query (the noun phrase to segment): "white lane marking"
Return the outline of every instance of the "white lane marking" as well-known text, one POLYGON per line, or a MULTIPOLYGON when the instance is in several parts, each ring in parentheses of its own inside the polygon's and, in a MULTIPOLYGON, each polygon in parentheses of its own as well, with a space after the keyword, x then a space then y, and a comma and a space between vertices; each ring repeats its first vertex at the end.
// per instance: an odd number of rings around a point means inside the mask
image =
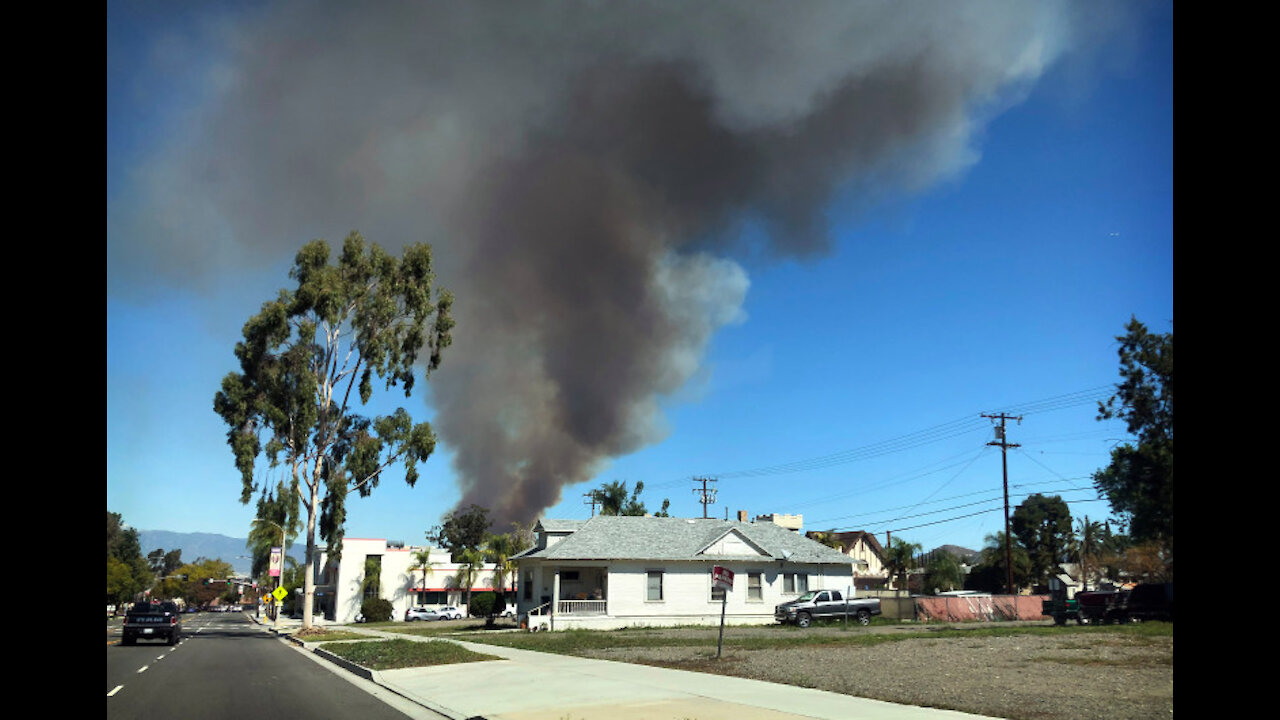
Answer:
POLYGON ((149 667, 150 666, 142 666, 138 671, 137 669, 137 673, 140 674, 146 671, 149 667))
POLYGON ((118 685, 107 693, 107 697, 112 697, 124 687, 122 685, 118 685))

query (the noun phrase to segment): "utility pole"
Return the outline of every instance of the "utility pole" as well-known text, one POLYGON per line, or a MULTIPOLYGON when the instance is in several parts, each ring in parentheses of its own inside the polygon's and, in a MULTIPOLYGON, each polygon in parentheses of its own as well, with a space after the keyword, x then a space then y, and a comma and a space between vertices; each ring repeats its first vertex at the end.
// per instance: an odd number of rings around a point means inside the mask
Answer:
POLYGON ((592 492, 584 493, 584 504, 589 504, 591 507, 591 516, 594 517, 595 509, 598 501, 596 493, 592 492))
POLYGON ((1017 444, 1011 444, 1006 441, 1005 424, 1007 420, 1017 420, 1020 424, 1022 417, 1009 416, 1002 413, 997 415, 982 414, 982 417, 1000 421, 995 429, 997 440, 987 444, 1001 447, 1002 453, 1003 486, 1004 500, 1005 550, 1007 592, 1014 595, 1012 573, 1011 548, 1008 488, 1007 465, 1007 449, 1011 447, 1015 448, 1021 446, 1017 444))
POLYGON ((699 497, 699 501, 703 506, 703 518, 707 520, 708 516, 707 506, 711 504, 715 503, 717 491, 715 488, 708 488, 707 483, 714 483, 718 481, 713 478, 693 478, 695 484, 701 483, 701 488, 695 487, 692 492, 699 497))

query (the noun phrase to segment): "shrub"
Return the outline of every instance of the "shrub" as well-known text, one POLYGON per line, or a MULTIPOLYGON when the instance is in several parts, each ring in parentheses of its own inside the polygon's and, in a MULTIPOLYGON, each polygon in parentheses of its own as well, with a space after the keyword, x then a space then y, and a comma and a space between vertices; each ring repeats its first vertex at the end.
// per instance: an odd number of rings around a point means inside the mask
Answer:
POLYGON ((469 614, 473 617, 487 617, 491 615, 494 610, 497 601, 495 593, 492 592, 474 593, 468 607, 469 614))
POLYGON ((392 603, 387 600, 379 598, 369 598, 362 603, 361 612, 367 622, 386 622, 392 620, 393 608, 392 603))

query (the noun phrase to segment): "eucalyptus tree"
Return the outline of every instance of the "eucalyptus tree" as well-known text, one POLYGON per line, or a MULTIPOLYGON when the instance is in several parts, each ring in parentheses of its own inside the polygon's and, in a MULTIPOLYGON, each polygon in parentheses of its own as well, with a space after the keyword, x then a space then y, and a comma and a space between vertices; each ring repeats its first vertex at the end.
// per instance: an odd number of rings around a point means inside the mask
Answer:
MULTIPOLYGON (((306 567, 314 567, 318 534, 327 544, 330 557, 340 557, 347 494, 353 490, 366 497, 377 487, 383 470, 403 462, 405 481, 412 487, 418 478, 417 466, 434 452, 436 437, 429 423, 415 423, 402 407, 387 415, 371 418, 356 412, 355 403, 365 407, 374 395, 374 376, 389 390, 400 387, 408 398, 414 386, 421 351, 427 351, 422 366, 427 376, 439 367, 444 350, 451 344, 453 295, 435 288, 430 245, 414 243, 397 259, 353 232, 346 238, 335 265, 330 263, 330 249, 322 239, 307 244, 299 251, 289 275, 297 287, 281 291, 246 322, 235 352, 241 370, 227 374, 214 398, 214 409, 228 426, 227 439, 242 479, 241 502, 247 504, 255 491, 254 470, 260 461, 282 469, 291 482, 297 485, 305 517, 306 567)), ((307 572, 304 584, 303 628, 311 627, 315 579, 307 572)))
POLYGON ((273 488, 264 487, 256 507, 256 517, 252 520, 246 546, 252 553, 251 576, 256 578, 265 577, 269 570, 271 548, 280 547, 282 555, 286 555, 298 533, 300 520, 298 490, 296 482, 291 485, 282 480, 273 488))

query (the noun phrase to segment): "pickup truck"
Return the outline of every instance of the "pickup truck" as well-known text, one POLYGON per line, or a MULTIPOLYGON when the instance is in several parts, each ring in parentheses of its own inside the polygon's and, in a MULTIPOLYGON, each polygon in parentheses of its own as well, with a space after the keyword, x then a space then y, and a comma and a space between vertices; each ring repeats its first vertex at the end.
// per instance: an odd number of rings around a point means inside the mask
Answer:
POLYGON ((869 624, 871 616, 881 614, 880 600, 876 598, 855 599, 851 598, 846 601, 839 590, 816 590, 805 593, 794 600, 775 606, 775 621, 782 623, 793 623, 803 628, 809 626, 814 619, 833 619, 849 617, 864 625, 869 624))
POLYGON ((182 635, 181 612, 175 603, 166 601, 159 603, 136 603, 126 614, 122 630, 122 645, 134 645, 138 639, 165 639, 169 645, 175 645, 182 635))
POLYGON ((1136 622, 1146 620, 1156 620, 1172 622, 1174 617, 1173 600, 1173 583, 1144 583, 1136 586, 1130 591, 1117 598, 1106 610, 1104 622, 1111 623, 1136 622))

